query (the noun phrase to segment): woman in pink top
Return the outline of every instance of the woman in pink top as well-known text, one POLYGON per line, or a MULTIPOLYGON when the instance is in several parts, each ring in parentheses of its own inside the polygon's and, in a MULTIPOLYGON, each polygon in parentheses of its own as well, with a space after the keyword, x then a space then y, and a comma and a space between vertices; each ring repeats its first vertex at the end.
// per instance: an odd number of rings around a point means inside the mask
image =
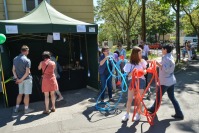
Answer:
POLYGON ((55 74, 54 75, 55 66, 56 68, 55 62, 51 61, 50 58, 50 52, 48 51, 44 51, 42 55, 43 61, 41 61, 38 67, 39 70, 43 69, 42 70, 43 77, 42 82, 42 92, 44 93, 45 97, 45 104, 46 108, 44 112, 42 113, 47 114, 49 114, 50 113, 49 108, 49 93, 50 91, 52 105, 51 112, 55 112, 55 91, 57 90, 58 86, 55 74))

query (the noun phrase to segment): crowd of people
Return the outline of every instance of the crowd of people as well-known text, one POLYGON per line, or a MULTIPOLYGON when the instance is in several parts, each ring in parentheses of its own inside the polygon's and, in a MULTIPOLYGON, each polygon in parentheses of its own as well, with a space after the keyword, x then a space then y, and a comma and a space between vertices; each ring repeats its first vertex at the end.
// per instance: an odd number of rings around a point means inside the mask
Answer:
POLYGON ((184 47, 182 49, 182 58, 184 59, 187 53, 188 56, 188 59, 189 61, 196 58, 196 54, 194 46, 191 45, 191 42, 186 40, 184 44, 184 47))
MULTIPOLYGON (((115 78, 110 76, 110 70, 117 75, 119 74, 116 70, 120 70, 121 73, 127 73, 126 79, 128 87, 128 97, 126 105, 126 114, 122 117, 122 121, 126 121, 129 119, 130 115, 129 115, 132 102, 136 93, 142 94, 147 85, 147 67, 152 61, 148 59, 149 51, 149 47, 143 42, 138 46, 133 46, 130 57, 128 62, 125 62, 126 56, 126 50, 122 46, 121 42, 118 42, 117 49, 114 53, 109 52, 108 42, 104 42, 105 46, 101 48, 101 53, 99 59, 99 71, 101 86, 101 91, 103 91, 101 97, 101 102, 104 102, 105 98, 105 92, 102 90, 107 87, 108 91, 109 102, 114 102, 113 95, 113 86, 119 86, 122 84, 117 84, 117 82, 123 80, 120 78, 115 78), (141 70, 145 73, 141 77, 137 77, 140 83, 138 87, 139 87, 139 92, 135 92, 135 85, 131 85, 132 79, 132 74, 131 74, 134 69, 141 70), (112 60, 109 59, 112 58, 115 64, 120 63, 117 65, 113 65, 112 60)), ((44 94, 45 100, 45 108, 42 114, 48 114, 51 112, 55 112, 56 108, 55 104, 56 98, 56 93, 59 97, 57 101, 63 100, 63 96, 61 94, 59 90, 57 79, 61 78, 57 70, 57 63, 56 59, 50 51, 44 51, 42 54, 43 61, 39 62, 38 70, 42 70, 42 80, 41 89, 44 94), (49 108, 49 103, 51 100, 51 108, 49 108)), ((13 67, 12 71, 17 84, 19 88, 19 93, 16 100, 16 106, 14 110, 16 114, 19 110, 19 106, 21 102, 24 94, 24 113, 29 113, 33 111, 33 109, 29 108, 29 96, 32 92, 32 78, 30 69, 31 67, 31 62, 28 58, 29 50, 28 46, 23 45, 21 49, 21 53, 13 59, 13 67)), ((159 76, 160 84, 162 91, 162 97, 166 91, 168 96, 172 103, 175 109, 175 113, 172 117, 180 119, 184 119, 184 116, 179 104, 175 97, 174 92, 174 87, 176 80, 174 74, 175 64, 174 59, 171 53, 173 48, 169 45, 162 46, 162 58, 161 62, 157 62, 157 66, 159 67, 159 76)), ((155 103, 147 110, 151 113, 155 112, 155 107, 156 103, 160 104, 160 95, 155 103)), ((140 112, 136 112, 134 120, 137 121, 141 119, 140 112)), ((142 109, 143 107, 140 100, 139 104, 139 108, 142 109)))
MULTIPOLYGON (((149 47, 143 42, 138 46, 134 46, 132 49, 129 61, 128 62, 118 66, 122 73, 127 73, 128 95, 128 97, 126 105, 126 112, 124 116, 122 117, 122 121, 126 121, 129 119, 130 115, 129 115, 132 102, 136 93, 140 93, 142 96, 142 94, 148 83, 147 82, 147 71, 146 71, 148 66, 152 61, 148 59, 149 51, 149 47), (132 78, 132 74, 131 74, 134 69, 140 70, 144 71, 144 75, 138 78, 140 83, 139 86, 140 91, 138 92, 135 91, 135 85, 131 86, 132 78)), ((175 64, 174 59, 171 53, 172 49, 173 51, 173 46, 169 45, 166 45, 162 47, 162 58, 161 63, 157 61, 157 65, 159 68, 159 76, 160 84, 157 86, 161 86, 162 92, 162 97, 166 91, 168 95, 168 96, 171 101, 173 105, 175 110, 175 114, 171 116, 178 119, 184 119, 184 116, 179 104, 175 97, 174 92, 174 86, 176 82, 176 80, 174 74, 175 64)), ((112 53, 109 51, 108 42, 105 42, 106 45, 102 48, 102 53, 100 54, 99 63, 99 70, 101 86, 101 91, 103 91, 103 89, 107 87, 108 89, 109 102, 115 101, 114 100, 112 96, 112 92, 114 89, 114 85, 117 81, 118 80, 122 80, 113 78, 112 83, 111 81, 110 74, 108 70, 109 69, 113 70, 114 69, 114 65, 110 62, 109 58, 114 58, 115 65, 122 58, 117 58, 119 57, 126 58, 126 50, 122 47, 121 42, 118 43, 117 48, 118 48, 113 54, 115 56, 110 56, 112 53), (106 81, 107 79, 107 83, 106 85, 106 81)), ((157 101, 154 101, 154 103, 151 107, 146 109, 151 113, 154 113, 156 103, 160 104, 160 96, 159 96, 157 101)), ((138 121, 141 117, 140 112, 136 112, 134 119, 134 121, 138 121)), ((101 102, 104 102, 105 94, 104 92, 101 96, 101 102)), ((139 108, 142 109, 143 107, 140 100, 139 104, 139 108)), ((150 88, 149 91, 148 95, 150 95, 150 88)))

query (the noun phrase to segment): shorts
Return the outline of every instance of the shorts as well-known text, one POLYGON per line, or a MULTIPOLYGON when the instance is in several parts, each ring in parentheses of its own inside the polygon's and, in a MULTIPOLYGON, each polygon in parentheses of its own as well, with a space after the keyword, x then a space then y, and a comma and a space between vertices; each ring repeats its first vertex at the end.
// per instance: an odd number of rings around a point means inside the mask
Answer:
POLYGON ((32 94, 32 79, 27 79, 25 80, 21 83, 18 84, 19 90, 19 94, 32 94))
MULTIPOLYGON (((146 83, 145 79, 139 78, 140 86, 139 84, 139 89, 145 89, 146 87, 146 83)), ((130 86, 131 85, 131 81, 133 80, 129 79, 131 80, 127 80, 127 85, 130 86)), ((135 84, 134 87, 135 88, 136 88, 135 84)))

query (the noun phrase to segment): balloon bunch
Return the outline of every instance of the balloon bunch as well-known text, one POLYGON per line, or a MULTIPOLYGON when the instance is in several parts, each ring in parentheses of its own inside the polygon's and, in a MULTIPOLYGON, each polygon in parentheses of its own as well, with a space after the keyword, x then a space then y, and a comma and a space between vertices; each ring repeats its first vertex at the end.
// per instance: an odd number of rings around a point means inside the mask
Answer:
POLYGON ((98 111, 111 111, 116 109, 118 105, 122 98, 122 94, 125 92, 127 92, 128 88, 127 84, 125 79, 126 79, 127 74, 125 73, 123 74, 118 66, 114 61, 114 56, 109 56, 109 61, 105 62, 107 63, 107 67, 110 74, 108 78, 106 79, 106 83, 107 85, 107 81, 111 78, 113 77, 111 76, 118 78, 116 77, 121 77, 122 81, 122 85, 123 84, 121 87, 122 91, 121 90, 120 95, 118 100, 112 107, 109 102, 99 102, 99 100, 101 97, 101 96, 106 89, 106 85, 103 89, 96 102, 96 105, 95 106, 98 111), (113 65, 118 73, 118 76, 117 76, 113 73, 114 72, 110 70, 109 66, 109 62, 113 65), (102 105, 106 106, 104 107, 100 106, 102 105))
POLYGON ((4 34, 0 34, 0 45, 4 43, 6 40, 6 36, 4 34))
POLYGON ((149 67, 146 72, 152 74, 152 77, 150 81, 142 94, 139 93, 139 84, 140 84, 138 79, 145 74, 143 70, 134 69, 132 73, 132 80, 130 90, 134 89, 134 92, 137 92, 134 95, 135 99, 134 104, 134 110, 132 120, 133 122, 133 119, 136 113, 138 112, 143 115, 146 116, 147 120, 150 125, 152 125, 155 123, 153 122, 157 112, 160 106, 162 97, 162 93, 159 79, 157 72, 157 70, 156 61, 152 61, 149 67), (155 91, 156 89, 156 101, 160 101, 158 102, 156 102, 155 109, 154 113, 152 113, 148 112, 145 102, 143 100, 144 97, 149 88, 153 81, 155 81, 156 84, 157 82, 156 86, 155 91), (144 112, 140 107, 139 109, 140 103, 140 101, 143 107, 144 107, 144 112), (133 87, 135 84, 135 88, 133 87))

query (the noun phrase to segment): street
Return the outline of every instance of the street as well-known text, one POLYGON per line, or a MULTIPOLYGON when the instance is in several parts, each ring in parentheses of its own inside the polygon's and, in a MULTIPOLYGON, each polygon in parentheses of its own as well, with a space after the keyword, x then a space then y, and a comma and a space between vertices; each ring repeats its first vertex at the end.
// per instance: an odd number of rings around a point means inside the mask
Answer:
MULTIPOLYGON (((161 106, 154 121, 154 126, 150 126, 147 122, 145 117, 143 115, 139 122, 133 122, 132 123, 130 119, 127 123, 121 123, 121 119, 125 112, 126 92, 124 95, 122 100, 119 104, 117 113, 101 113, 94 108, 95 100, 99 94, 91 89, 83 89, 64 92, 63 94, 65 101, 57 102, 57 108, 56 112, 49 115, 43 115, 42 112, 44 105, 43 101, 30 104, 30 107, 35 109, 35 112, 28 114, 24 115, 23 113, 15 114, 12 111, 13 108, 1 109, 0 112, 0 133, 33 133, 37 132, 48 133, 94 133, 92 132, 99 133, 199 133, 199 115, 198 111, 199 105, 199 61, 197 60, 195 61, 191 61, 188 66, 183 68, 180 72, 176 73, 177 83, 175 87, 176 89, 175 95, 181 107, 185 117, 184 120, 178 120, 171 117, 172 114, 174 114, 174 109, 166 94, 164 95, 161 106)), ((151 101, 145 100, 146 104, 149 105, 153 103, 154 95, 153 95, 151 101)), ((114 97, 117 101, 117 92, 114 97)))

